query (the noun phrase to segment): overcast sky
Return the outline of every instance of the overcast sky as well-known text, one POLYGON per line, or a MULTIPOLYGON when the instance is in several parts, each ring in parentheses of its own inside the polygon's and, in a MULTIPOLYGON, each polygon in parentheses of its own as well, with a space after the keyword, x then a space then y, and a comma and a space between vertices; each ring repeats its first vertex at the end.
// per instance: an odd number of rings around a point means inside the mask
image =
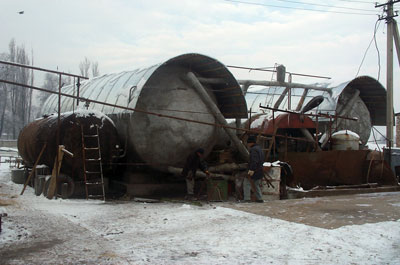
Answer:
MULTIPOLYGON (((0 52, 7 52, 10 39, 15 38, 17 44, 23 44, 28 51, 33 50, 36 66, 74 73, 79 73, 78 63, 86 56, 91 60, 98 61, 101 74, 135 69, 139 67, 147 67, 183 53, 193 52, 207 55, 215 58, 227 65, 236 65, 256 67, 273 67, 275 63, 284 64, 290 72, 329 76, 333 78, 332 83, 337 84, 354 79, 366 49, 372 38, 377 15, 381 10, 374 7, 373 1, 346 1, 342 0, 330 1, 307 0, 302 2, 344 7, 340 9, 323 6, 297 4, 293 1, 261 0, 243 0, 239 2, 258 3, 262 5, 240 3, 236 1, 213 0, 53 0, 0 0, 0 52), (369 15, 347 14, 309 11, 291 8, 302 8, 327 11, 361 13, 369 15), (287 8, 279 8, 265 5, 281 6, 287 8), (372 10, 367 12, 355 9, 372 10)), ((386 24, 381 22, 376 37, 380 55, 381 73, 380 82, 386 87, 386 24)), ((367 54, 359 75, 368 75, 378 78, 378 55, 373 43, 367 54)), ((271 75, 265 73, 261 74, 240 70, 231 70, 238 79, 249 78, 264 78, 270 81, 271 75)), ((397 57, 394 61, 395 86, 395 111, 399 113, 400 105, 396 100, 400 95, 398 86, 400 73, 397 57)), ((315 83, 328 81, 323 79, 294 77, 293 82, 315 83)))

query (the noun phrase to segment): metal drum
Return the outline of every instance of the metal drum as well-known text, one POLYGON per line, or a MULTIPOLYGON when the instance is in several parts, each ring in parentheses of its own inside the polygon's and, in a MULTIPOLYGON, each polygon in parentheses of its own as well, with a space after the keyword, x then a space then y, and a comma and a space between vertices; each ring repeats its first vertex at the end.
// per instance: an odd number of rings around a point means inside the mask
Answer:
POLYGON ((359 150, 359 146, 360 138, 356 133, 350 131, 344 130, 332 134, 331 138, 332 150, 359 150))

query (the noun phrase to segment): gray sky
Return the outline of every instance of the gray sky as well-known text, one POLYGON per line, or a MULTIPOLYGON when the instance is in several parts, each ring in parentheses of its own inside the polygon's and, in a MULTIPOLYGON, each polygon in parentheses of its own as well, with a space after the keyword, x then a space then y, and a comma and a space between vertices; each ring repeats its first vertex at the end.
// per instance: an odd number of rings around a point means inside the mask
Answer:
MULTIPOLYGON (((258 3, 263 5, 246 4, 221 0, 133 0, 1 0, 0 9, 0 52, 6 52, 11 38, 15 38, 17 44, 24 44, 28 51, 33 49, 36 66, 74 73, 79 73, 78 63, 86 56, 91 60, 99 62, 100 74, 115 72, 153 65, 183 53, 194 52, 211 56, 228 65, 238 65, 256 67, 273 67, 275 63, 284 64, 287 70, 292 72, 328 76, 332 77, 334 85, 350 80, 355 77, 365 51, 372 38, 377 15, 382 10, 374 8, 373 1, 324 1, 308 0, 302 2, 370 10, 368 13, 360 10, 295 4, 291 1, 242 0, 247 2, 258 3), (328 11, 373 14, 369 15, 343 14, 271 7, 266 5, 301 8, 328 11), (18 14, 23 9, 24 14, 18 14)), ((381 22, 376 37, 380 55, 381 73, 380 82, 386 87, 386 24, 381 22)), ((378 58, 376 49, 372 43, 359 75, 378 76, 378 58)), ((395 111, 400 112, 399 91, 400 72, 397 57, 394 61, 395 86, 395 111)), ((239 70, 231 70, 237 78, 271 79, 271 75, 239 70)), ((294 77, 293 82, 313 83, 327 81, 322 79, 294 77)))

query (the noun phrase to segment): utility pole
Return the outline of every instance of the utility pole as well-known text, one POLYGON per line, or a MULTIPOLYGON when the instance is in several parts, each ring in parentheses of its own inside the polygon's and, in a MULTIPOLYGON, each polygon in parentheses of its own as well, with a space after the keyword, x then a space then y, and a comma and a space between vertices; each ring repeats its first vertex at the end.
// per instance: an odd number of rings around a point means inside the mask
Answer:
MULTIPOLYGON (((381 20, 385 19, 387 24, 387 78, 386 83, 387 95, 386 118, 386 131, 387 147, 391 148, 393 145, 393 128, 394 124, 393 107, 393 39, 398 37, 397 33, 394 38, 394 27, 397 27, 396 23, 394 19, 397 15, 397 11, 394 15, 393 6, 395 3, 400 2, 400 0, 389 0, 387 3, 374 6, 377 7, 375 8, 384 6, 384 10, 387 16, 378 18, 381 20)), ((399 41, 398 39, 394 42, 398 45, 399 41)), ((399 57, 399 54, 396 55, 399 57)))

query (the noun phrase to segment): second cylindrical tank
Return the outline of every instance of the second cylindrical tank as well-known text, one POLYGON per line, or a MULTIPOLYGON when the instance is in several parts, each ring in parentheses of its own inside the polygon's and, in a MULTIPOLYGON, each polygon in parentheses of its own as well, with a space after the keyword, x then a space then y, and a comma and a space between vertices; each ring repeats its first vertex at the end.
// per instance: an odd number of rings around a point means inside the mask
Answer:
MULTIPOLYGON (((60 117, 59 132, 59 144, 64 145, 66 150, 70 151, 75 156, 71 157, 65 154, 62 163, 61 172, 70 176, 75 180, 83 180, 82 136, 82 126, 84 133, 97 135, 97 131, 94 131, 97 125, 99 129, 99 137, 101 154, 103 163, 107 164, 112 161, 119 149, 119 141, 117 132, 112 120, 103 114, 96 111, 79 110, 74 112, 61 113, 60 117)), ((58 118, 56 113, 36 120, 22 129, 18 138, 18 151, 27 166, 32 166, 36 161, 45 143, 46 147, 38 164, 44 164, 51 168, 53 167, 57 149, 57 138, 58 118)))

